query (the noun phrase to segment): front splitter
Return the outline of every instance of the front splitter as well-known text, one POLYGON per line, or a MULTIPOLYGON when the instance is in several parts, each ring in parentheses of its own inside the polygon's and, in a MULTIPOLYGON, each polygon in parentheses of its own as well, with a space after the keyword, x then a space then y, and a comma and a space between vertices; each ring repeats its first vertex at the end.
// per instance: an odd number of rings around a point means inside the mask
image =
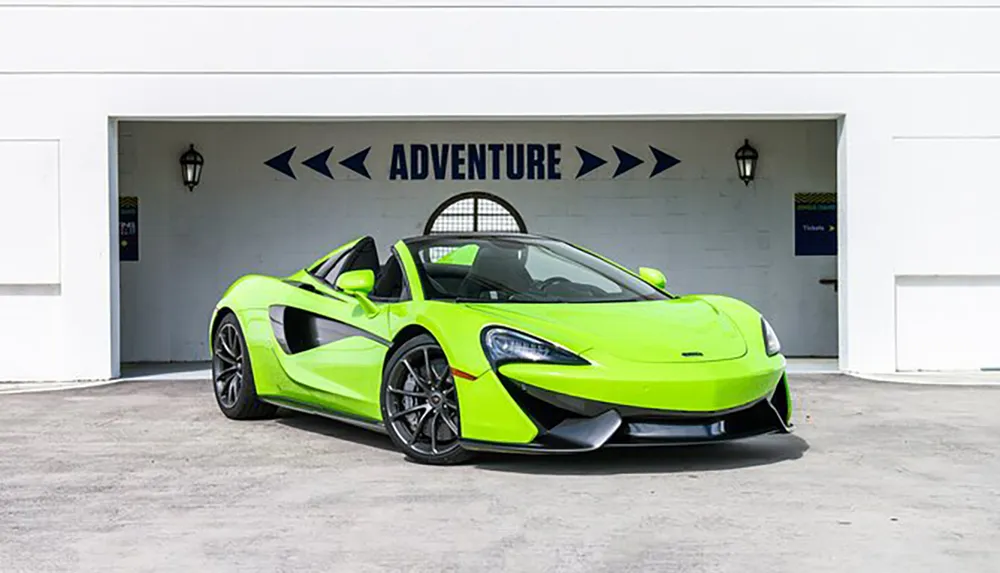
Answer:
POLYGON ((659 419, 623 419, 617 409, 608 410, 597 416, 568 418, 542 433, 532 442, 520 444, 492 442, 464 439, 459 442, 463 448, 472 451, 531 454, 562 454, 583 453, 606 447, 649 447, 702 444, 729 441, 769 434, 788 433, 792 430, 770 399, 763 399, 736 412, 701 420, 689 418, 659 419))

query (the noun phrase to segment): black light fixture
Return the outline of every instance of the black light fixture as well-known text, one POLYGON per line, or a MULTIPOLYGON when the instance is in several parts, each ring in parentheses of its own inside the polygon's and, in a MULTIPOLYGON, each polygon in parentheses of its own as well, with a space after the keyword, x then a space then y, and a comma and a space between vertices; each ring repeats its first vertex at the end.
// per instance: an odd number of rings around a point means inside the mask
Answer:
POLYGON ((745 143, 735 153, 739 177, 747 187, 753 179, 754 181, 759 155, 756 149, 750 145, 749 140, 745 138, 745 143))
POLYGON ((189 148, 180 158, 180 163, 182 170, 182 177, 184 185, 191 191, 199 184, 204 160, 203 156, 196 150, 192 143, 189 148))

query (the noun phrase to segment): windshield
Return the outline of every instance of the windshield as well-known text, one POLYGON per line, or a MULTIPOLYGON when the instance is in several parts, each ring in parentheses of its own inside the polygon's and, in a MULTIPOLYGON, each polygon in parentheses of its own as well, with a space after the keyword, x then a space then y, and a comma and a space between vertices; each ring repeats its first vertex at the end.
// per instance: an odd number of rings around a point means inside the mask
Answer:
POLYGON ((568 244, 556 240, 531 237, 465 237, 429 236, 407 242, 418 269, 426 299, 505 303, 618 302, 668 299, 668 295, 637 277, 599 258, 568 244))

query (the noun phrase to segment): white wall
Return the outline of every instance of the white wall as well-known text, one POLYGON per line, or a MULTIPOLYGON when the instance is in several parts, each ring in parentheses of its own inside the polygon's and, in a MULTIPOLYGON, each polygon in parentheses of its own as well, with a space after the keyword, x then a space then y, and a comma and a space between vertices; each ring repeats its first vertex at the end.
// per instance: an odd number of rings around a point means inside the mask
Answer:
POLYGON ((794 257, 793 197, 796 192, 834 192, 836 187, 836 122, 596 122, 224 123, 121 123, 119 130, 120 194, 140 197, 141 262, 121 264, 123 361, 207 360, 206 319, 221 293, 236 277, 249 271, 284 275, 295 271, 337 245, 370 232, 383 250, 400 237, 421 234, 430 213, 448 197, 469 189, 483 189, 509 200, 524 218, 530 232, 560 236, 598 250, 634 268, 643 265, 663 268, 676 292, 718 292, 740 297, 764 312, 783 338, 789 355, 837 355, 836 293, 817 279, 836 276, 836 257, 794 257), (405 181, 388 179, 393 143, 514 142, 561 143, 561 180, 405 181), (202 183, 192 195, 180 184, 177 156, 193 141, 207 159, 202 183), (747 187, 737 179, 733 152, 749 136, 763 157, 755 186, 747 187), (340 160, 371 145, 367 165, 374 180, 366 180, 338 164, 340 160), (264 165, 263 161, 295 145, 294 180, 264 165), (331 180, 301 165, 302 160, 335 145, 329 164, 336 179, 331 180), (580 164, 577 145, 608 160, 606 166, 575 180, 580 164), (617 165, 612 144, 646 161, 618 178, 611 178, 617 165), (682 162, 650 179, 654 162, 649 144, 675 156, 682 162))
POLYGON ((933 275, 929 276, 897 276, 896 302, 897 312, 897 368, 901 371, 928 370, 953 370, 1000 369, 1000 340, 996 333, 996 326, 1000 320, 1000 276, 933 275))
MULTIPOLYGON (((777 0, 758 7, 754 1, 632 2, 630 8, 614 8, 616 3, 579 1, 566 8, 483 7, 470 0, 461 9, 446 1, 405 8, 337 7, 337 3, 306 0, 291 8, 250 1, 161 1, 153 8, 112 1, 87 6, 59 0, 0 2, 0 139, 59 141, 59 251, 47 260, 58 258, 59 284, 0 284, 0 379, 105 378, 117 373, 115 291, 117 266, 108 230, 115 226, 108 121, 111 117, 273 117, 300 118, 513 117, 844 116, 839 144, 841 368, 852 371, 891 372, 896 368, 897 324, 933 328, 929 317, 899 322, 895 305, 896 275, 950 273, 970 277, 1000 275, 1000 256, 982 256, 970 243, 994 253, 993 211, 973 208, 942 210, 935 226, 936 248, 927 252, 903 238, 908 225, 898 209, 904 204, 933 206, 943 189, 925 179, 911 178, 902 140, 963 141, 968 152, 931 158, 938 168, 952 174, 951 188, 966 190, 981 201, 990 194, 996 178, 967 168, 970 160, 1000 138, 1000 50, 996 49, 995 30, 1000 29, 999 1, 966 1, 961 8, 940 0, 807 3, 777 0)), ((31 212, 31 197, 0 182, 4 208, 18 201, 26 215, 31 212)), ((24 256, 27 241, 0 245, 2 262, 24 256)))

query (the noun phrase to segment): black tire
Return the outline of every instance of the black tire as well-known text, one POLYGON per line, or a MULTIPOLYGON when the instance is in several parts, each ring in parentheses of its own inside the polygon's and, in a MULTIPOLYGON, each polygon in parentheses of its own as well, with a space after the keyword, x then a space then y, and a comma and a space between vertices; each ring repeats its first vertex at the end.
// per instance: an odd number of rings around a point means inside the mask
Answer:
POLYGON ((473 457, 472 453, 463 449, 459 443, 460 431, 460 418, 455 384, 446 356, 434 338, 428 335, 420 335, 402 344, 390 357, 384 370, 381 391, 381 409, 385 428, 393 443, 411 460, 429 465, 452 465, 465 462, 473 457))
POLYGON ((249 420, 273 417, 278 409, 274 406, 260 401, 257 396, 252 367, 245 338, 235 314, 229 313, 219 323, 213 335, 213 348, 212 371, 213 388, 217 403, 225 416, 235 420, 249 420))

